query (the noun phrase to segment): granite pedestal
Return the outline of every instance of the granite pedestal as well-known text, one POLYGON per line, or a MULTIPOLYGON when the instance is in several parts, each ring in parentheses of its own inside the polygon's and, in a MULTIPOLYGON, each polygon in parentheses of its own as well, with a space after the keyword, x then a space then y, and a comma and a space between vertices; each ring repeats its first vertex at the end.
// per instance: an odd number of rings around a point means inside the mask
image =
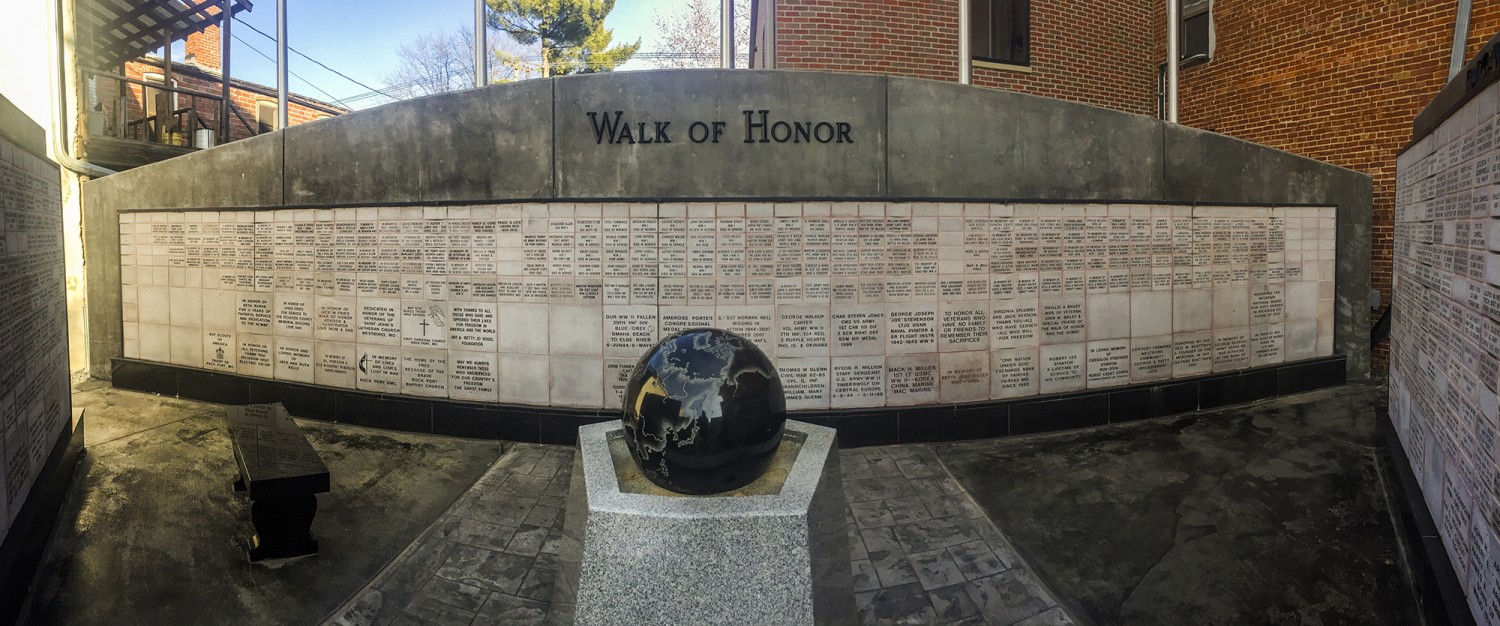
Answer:
POLYGON ((844 504, 833 429, 787 420, 784 439, 768 473, 754 483, 731 493, 711 496, 688 496, 667 492, 645 480, 631 459, 618 421, 580 427, 561 547, 562 576, 556 588, 552 619, 554 623, 809 624, 852 623, 855 619, 844 504))

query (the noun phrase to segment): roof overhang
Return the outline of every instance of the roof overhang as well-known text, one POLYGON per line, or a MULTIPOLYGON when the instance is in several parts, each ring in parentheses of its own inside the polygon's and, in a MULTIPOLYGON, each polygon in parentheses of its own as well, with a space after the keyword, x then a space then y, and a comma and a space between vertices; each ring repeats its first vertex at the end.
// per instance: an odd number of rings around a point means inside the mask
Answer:
MULTIPOLYGON (((220 24, 221 0, 77 0, 76 8, 78 41, 77 48, 80 64, 87 67, 110 68, 128 60, 138 58, 163 47, 167 37, 174 41, 220 24)), ((231 14, 253 9, 250 0, 232 0, 231 14)))

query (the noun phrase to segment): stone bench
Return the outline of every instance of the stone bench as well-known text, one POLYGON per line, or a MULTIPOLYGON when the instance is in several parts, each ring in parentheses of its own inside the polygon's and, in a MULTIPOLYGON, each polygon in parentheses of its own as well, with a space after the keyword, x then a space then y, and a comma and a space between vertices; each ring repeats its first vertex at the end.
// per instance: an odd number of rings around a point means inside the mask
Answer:
POLYGON ((249 558, 251 562, 307 556, 318 553, 318 543, 311 537, 310 528, 317 509, 316 494, 330 491, 329 473, 326 466, 282 405, 278 403, 228 407, 225 419, 239 472, 234 489, 247 493, 251 501, 251 519, 256 533, 250 539, 249 558))

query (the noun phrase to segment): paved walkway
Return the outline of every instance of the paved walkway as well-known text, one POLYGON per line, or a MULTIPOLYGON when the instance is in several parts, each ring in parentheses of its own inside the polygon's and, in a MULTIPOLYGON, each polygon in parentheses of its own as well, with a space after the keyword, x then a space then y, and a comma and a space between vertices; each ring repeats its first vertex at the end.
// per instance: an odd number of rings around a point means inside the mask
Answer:
MULTIPOLYGON (((993 525, 925 445, 842 450, 841 459, 848 510, 852 568, 859 618, 866 624, 987 624, 1001 626, 1075 623, 1026 566, 1002 532, 993 525)), ((550 592, 558 573, 557 552, 563 505, 571 470, 572 448, 523 444, 515 445, 466 493, 400 556, 326 623, 340 626, 400 624, 545 624, 550 592)), ((734 616, 721 616, 724 624, 733 624, 734 616)))

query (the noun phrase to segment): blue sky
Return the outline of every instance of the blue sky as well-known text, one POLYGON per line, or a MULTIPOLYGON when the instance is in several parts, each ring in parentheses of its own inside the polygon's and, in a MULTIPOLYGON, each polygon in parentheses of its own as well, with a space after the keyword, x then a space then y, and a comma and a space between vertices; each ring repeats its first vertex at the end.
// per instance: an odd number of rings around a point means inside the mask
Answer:
MULTIPOLYGON (((473 23, 473 0, 364 0, 360 2, 321 0, 287 0, 289 46, 369 86, 382 87, 381 74, 397 64, 395 48, 419 35, 455 30, 473 23)), ((643 40, 642 50, 654 49, 655 14, 670 15, 686 4, 686 0, 618 0, 606 23, 614 31, 615 41, 643 40)), ((234 28, 231 73, 237 78, 275 86, 275 62, 262 57, 257 50, 274 59, 275 42, 247 28, 234 28)), ((323 69, 293 53, 289 69, 303 78, 290 77, 290 90, 318 99, 345 98, 367 92, 367 89, 323 69)), ((255 0, 253 10, 239 17, 269 35, 275 36, 276 0, 255 0)))

